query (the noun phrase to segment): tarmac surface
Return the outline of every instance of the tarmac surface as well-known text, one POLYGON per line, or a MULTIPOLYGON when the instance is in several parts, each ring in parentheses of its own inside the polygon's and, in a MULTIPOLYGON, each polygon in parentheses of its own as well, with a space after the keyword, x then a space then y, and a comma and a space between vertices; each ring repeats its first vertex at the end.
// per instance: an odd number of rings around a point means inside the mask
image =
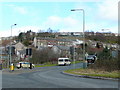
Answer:
POLYGON ((9 70, 3 70, 2 77, 2 87, 5 88, 118 88, 118 81, 116 80, 98 79, 88 78, 84 78, 81 76, 82 77, 68 75, 68 74, 62 72, 65 70, 71 69, 78 68, 82 67, 82 63, 79 63, 79 64, 67 66, 60 66, 44 67, 38 67, 31 69, 16 69, 12 72, 9 72, 9 70))

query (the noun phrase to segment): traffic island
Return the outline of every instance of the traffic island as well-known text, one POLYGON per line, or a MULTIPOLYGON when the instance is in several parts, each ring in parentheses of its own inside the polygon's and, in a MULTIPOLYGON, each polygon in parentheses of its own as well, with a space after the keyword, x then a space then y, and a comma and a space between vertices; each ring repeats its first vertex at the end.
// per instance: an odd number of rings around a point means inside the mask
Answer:
POLYGON ((108 72, 96 70, 91 69, 87 69, 77 68, 79 69, 74 69, 68 70, 61 72, 63 74, 77 77, 90 78, 97 79, 101 79, 114 80, 119 80, 120 79, 119 72, 118 71, 108 72))

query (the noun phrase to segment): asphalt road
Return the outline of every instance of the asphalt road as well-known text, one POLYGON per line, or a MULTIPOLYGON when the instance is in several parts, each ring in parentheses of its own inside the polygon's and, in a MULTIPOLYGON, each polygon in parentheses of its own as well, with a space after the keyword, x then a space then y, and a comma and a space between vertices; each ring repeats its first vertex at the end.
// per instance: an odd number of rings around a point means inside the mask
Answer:
MULTIPOLYGON (((94 79, 88 78, 76 77, 62 74, 61 72, 65 70, 70 69, 77 68, 82 66, 81 62, 80 64, 73 65, 69 66, 58 66, 48 67, 34 68, 33 71, 36 70, 35 72, 23 73, 20 69, 18 74, 14 74, 2 73, 2 87, 5 88, 118 88, 118 81, 108 80, 94 79)), ((27 69, 29 70, 26 70, 26 72, 31 70, 27 69)))

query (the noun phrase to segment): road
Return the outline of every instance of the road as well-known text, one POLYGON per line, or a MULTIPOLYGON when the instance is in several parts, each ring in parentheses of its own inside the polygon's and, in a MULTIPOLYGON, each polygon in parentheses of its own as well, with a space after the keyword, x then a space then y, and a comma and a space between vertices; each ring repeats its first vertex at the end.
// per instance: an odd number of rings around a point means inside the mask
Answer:
POLYGON ((87 78, 76 77, 62 74, 61 72, 65 70, 81 67, 82 65, 82 63, 79 63, 79 64, 67 66, 58 66, 48 67, 34 68, 34 70, 39 70, 39 71, 27 73, 12 74, 4 73, 2 75, 2 87, 5 88, 118 88, 118 81, 108 80, 95 79, 87 78))

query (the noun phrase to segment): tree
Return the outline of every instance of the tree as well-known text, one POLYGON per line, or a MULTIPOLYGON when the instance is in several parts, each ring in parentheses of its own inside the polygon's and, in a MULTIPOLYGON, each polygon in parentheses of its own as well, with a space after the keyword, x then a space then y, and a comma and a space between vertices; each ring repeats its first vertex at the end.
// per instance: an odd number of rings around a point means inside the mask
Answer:
POLYGON ((58 54, 53 52, 51 49, 47 48, 43 48, 42 50, 33 50, 32 54, 33 52, 32 57, 33 58, 29 61, 36 64, 42 64, 46 62, 51 62, 52 63, 56 62, 59 56, 58 54))
POLYGON ((102 59, 106 60, 104 59, 108 60, 106 59, 111 59, 111 55, 110 48, 109 50, 107 46, 106 48, 104 48, 102 52, 98 55, 98 58, 102 60, 102 59))
POLYGON ((24 40, 23 43, 25 46, 29 46, 29 41, 28 40, 24 40))
POLYGON ((21 33, 23 32, 19 33, 18 38, 19 41, 22 41, 23 39, 23 33, 21 33))
POLYGON ((97 48, 100 48, 100 46, 98 42, 96 45, 97 48))

